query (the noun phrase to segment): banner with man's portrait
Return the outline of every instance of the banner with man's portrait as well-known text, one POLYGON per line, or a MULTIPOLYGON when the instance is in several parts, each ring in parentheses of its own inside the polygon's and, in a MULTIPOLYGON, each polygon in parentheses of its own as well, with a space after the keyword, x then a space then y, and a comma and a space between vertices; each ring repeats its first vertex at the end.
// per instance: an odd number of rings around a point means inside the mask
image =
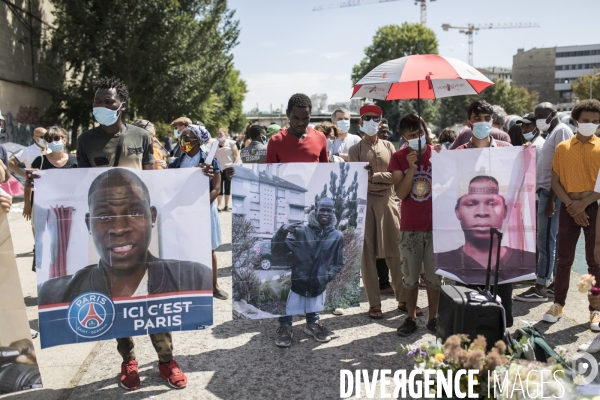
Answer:
MULTIPOLYGON (((433 233, 436 273, 467 284, 484 284, 490 251, 490 228, 498 228, 503 234, 500 253, 499 282, 506 283, 534 278, 536 267, 536 158, 535 147, 494 147, 490 148, 444 151, 432 154, 433 214, 433 233)), ((497 256, 497 239, 493 239, 492 272, 495 271, 497 256)))
POLYGON ((366 163, 292 163, 288 164, 267 164, 235 165, 235 173, 232 184, 233 216, 232 222, 233 298, 233 317, 256 319, 334 310, 334 309, 359 306, 360 269, 365 225, 368 172, 364 168, 366 163))
POLYGON ((42 387, 42 383, 39 369, 37 363, 35 348, 31 339, 31 333, 23 296, 8 220, 6 213, 2 212, 0 216, 0 346, 0 395, 22 390, 42 387))
POLYGON ((213 323, 209 180, 199 168, 170 170, 142 171, 125 168, 91 169, 51 170, 38 172, 41 177, 36 180, 34 210, 39 316, 42 347, 183 330, 203 329, 213 323))

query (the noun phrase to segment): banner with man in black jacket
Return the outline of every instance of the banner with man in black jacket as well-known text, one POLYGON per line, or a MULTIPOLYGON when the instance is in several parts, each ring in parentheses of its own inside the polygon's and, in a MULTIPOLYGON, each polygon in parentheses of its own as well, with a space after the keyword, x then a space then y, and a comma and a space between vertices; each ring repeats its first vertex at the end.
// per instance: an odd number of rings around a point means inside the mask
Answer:
POLYGON ((247 166, 237 165, 232 187, 233 207, 232 238, 233 266, 234 318, 269 318, 277 316, 311 313, 357 306, 359 302, 359 275, 363 241, 366 190, 368 177, 363 163, 320 164, 314 163, 296 163, 247 166))

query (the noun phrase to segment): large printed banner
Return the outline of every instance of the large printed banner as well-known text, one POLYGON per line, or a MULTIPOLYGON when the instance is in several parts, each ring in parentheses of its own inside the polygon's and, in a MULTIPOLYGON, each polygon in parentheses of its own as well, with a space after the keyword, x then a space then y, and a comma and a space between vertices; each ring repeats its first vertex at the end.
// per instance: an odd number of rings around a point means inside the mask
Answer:
POLYGON ((233 284, 233 318, 267 318, 359 306, 360 270, 366 213, 366 201, 368 174, 364 168, 367 163, 293 163, 289 164, 268 164, 236 165, 232 186, 233 208, 232 232, 233 284))
MULTIPOLYGON (((500 258, 499 281, 506 283, 534 278, 536 266, 536 215, 535 202, 536 172, 535 147, 495 147, 480 149, 469 149, 436 153, 432 155, 433 180, 433 232, 436 273, 467 284, 484 284, 490 249, 490 228, 499 228, 503 233, 500 258)), ((492 273, 496 270, 497 241, 493 242, 492 273)))
POLYGON ((209 188, 208 178, 198 168, 151 171, 141 171, 124 168, 53 170, 39 172, 41 178, 36 180, 34 207, 39 315, 42 347, 172 331, 202 329, 213 323, 209 188))
POLYGON ((0 216, 0 351, 0 395, 26 389, 41 388, 42 384, 32 340, 22 292, 7 216, 3 211, 0 216))

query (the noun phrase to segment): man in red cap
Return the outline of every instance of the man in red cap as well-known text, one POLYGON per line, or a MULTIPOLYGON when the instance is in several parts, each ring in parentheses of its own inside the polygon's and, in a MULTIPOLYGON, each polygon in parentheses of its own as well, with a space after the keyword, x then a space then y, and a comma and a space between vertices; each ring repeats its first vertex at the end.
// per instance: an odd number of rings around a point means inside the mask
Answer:
POLYGON ((365 224, 364 242, 361 266, 361 273, 370 307, 369 316, 374 319, 383 319, 377 264, 384 261, 391 272, 393 289, 399 306, 404 306, 406 302, 400 269, 400 255, 397 243, 397 238, 399 227, 399 216, 397 206, 392 197, 393 177, 392 172, 388 172, 388 166, 396 149, 391 142, 379 139, 377 134, 382 124, 382 109, 375 105, 366 105, 360 108, 361 118, 359 122, 360 128, 364 133, 362 140, 350 148, 348 154, 348 162, 368 162, 369 166, 364 167, 369 171, 369 176, 365 224))

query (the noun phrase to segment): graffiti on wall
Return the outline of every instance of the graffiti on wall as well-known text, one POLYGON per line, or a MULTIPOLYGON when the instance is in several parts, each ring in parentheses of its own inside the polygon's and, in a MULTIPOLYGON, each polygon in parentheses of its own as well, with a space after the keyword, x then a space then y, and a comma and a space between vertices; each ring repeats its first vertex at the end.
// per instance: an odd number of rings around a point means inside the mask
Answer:
POLYGON ((3 131, 0 134, 0 143, 12 142, 27 146, 33 143, 32 134, 34 129, 42 124, 38 107, 20 107, 16 117, 10 111, 4 114, 5 121, 4 122, 5 126, 3 131))

